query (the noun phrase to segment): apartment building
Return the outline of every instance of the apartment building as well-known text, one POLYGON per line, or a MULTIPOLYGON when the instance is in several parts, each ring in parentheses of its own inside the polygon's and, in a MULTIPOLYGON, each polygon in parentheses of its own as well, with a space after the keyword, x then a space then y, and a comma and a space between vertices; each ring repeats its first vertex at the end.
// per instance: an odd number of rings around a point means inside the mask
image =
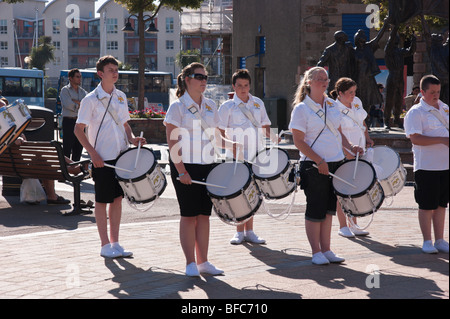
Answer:
MULTIPOLYGON (((26 67, 25 58, 30 55, 32 47, 36 44, 37 39, 43 35, 50 36, 55 49, 54 54, 55 60, 46 65, 47 85, 55 87, 58 79, 60 70, 75 68, 93 68, 100 56, 111 54, 126 65, 136 69, 138 65, 139 36, 136 17, 130 14, 124 7, 112 0, 107 0, 96 10, 96 0, 26 0, 22 3, 10 4, 0 1, 0 63, 1 67, 26 67), (134 29, 134 33, 126 33, 121 30, 129 20, 134 29)), ((180 49, 180 16, 179 12, 162 8, 154 20, 159 32, 155 34, 145 33, 145 60, 147 69, 169 72, 173 72, 175 76, 179 73, 179 69, 175 64, 175 58, 180 49)))

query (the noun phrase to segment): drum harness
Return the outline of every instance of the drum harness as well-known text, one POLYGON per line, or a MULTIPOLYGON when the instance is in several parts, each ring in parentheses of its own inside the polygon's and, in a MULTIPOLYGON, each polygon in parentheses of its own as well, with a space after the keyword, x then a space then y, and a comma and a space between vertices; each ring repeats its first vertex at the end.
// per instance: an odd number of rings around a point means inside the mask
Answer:
MULTIPOLYGON (((295 199, 296 194, 298 190, 297 189, 297 184, 295 180, 294 179, 295 187, 294 194, 292 195, 292 199, 290 204, 288 208, 282 212, 278 214, 273 214, 270 210, 268 206, 266 205, 263 194, 260 195, 263 200, 262 201, 262 206, 265 212, 270 216, 275 219, 280 220, 285 220, 290 215, 295 199)), ((245 103, 241 103, 237 106, 241 111, 247 118, 252 124, 255 128, 259 128, 261 127, 260 123, 258 123, 251 112, 247 108, 244 104, 245 103)), ((286 182, 283 177, 283 181, 286 185, 288 183, 286 182)), ((274 148, 272 146, 269 151, 274 148)), ((268 184, 270 188, 271 188, 271 184, 268 184)))
MULTIPOLYGON (((107 97, 100 98, 97 92, 96 97, 102 104, 106 109, 98 129, 94 145, 94 149, 95 149, 97 142, 98 137, 100 130, 105 118, 106 114, 109 113, 112 118, 123 134, 126 144, 129 145, 129 142, 123 126, 121 126, 116 112, 110 108, 111 101, 113 97, 112 93, 107 106, 105 106, 104 101, 107 97)), ((129 206, 139 211, 144 212, 149 210, 153 206, 155 202, 159 197, 158 192, 154 188, 152 183, 150 181, 150 185, 153 189, 154 193, 157 193, 155 200, 150 203, 147 207, 142 208, 138 207, 136 203, 133 202, 126 196, 129 206)), ((134 187, 135 191, 139 194, 138 190, 136 188, 130 178, 130 184, 134 187)), ((149 178, 150 173, 145 177, 149 178)))
MULTIPOLYGON (((327 114, 327 108, 325 105, 325 112, 310 101, 306 99, 303 102, 318 116, 324 121, 325 125, 316 138, 310 147, 312 148, 312 147, 327 126, 329 129, 339 141, 338 137, 340 133, 338 131, 334 126, 333 124, 328 121, 326 116, 327 114)), ((362 228, 355 224, 351 218, 351 215, 347 213, 346 214, 347 219, 351 226, 359 229, 362 230, 366 229, 371 224, 375 210, 374 210, 372 214, 371 220, 369 222, 366 226, 362 228)), ((355 121, 351 116, 346 113, 344 113, 345 109, 342 113, 348 116, 354 121, 355 121)), ((358 126, 361 128, 359 125, 358 126)))

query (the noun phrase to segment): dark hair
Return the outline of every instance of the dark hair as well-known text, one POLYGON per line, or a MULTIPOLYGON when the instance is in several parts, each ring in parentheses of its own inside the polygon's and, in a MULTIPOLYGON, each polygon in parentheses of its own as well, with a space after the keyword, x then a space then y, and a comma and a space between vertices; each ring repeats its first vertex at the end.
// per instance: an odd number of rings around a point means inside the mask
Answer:
POLYGON ((236 70, 232 77, 232 84, 235 85, 238 78, 239 79, 245 79, 249 81, 250 84, 251 82, 251 77, 249 71, 246 69, 240 69, 236 70))
POLYGON ((76 68, 73 69, 72 69, 68 72, 68 76, 69 78, 73 78, 77 73, 80 73, 80 70, 76 68))
POLYGON ((180 98, 182 96, 183 96, 187 88, 186 85, 185 78, 195 73, 195 70, 200 68, 201 69, 205 69, 205 66, 202 64, 197 62, 193 62, 185 67, 179 75, 178 74, 177 81, 177 89, 176 96, 180 98))
POLYGON ((110 55, 108 55, 100 58, 97 63, 96 66, 97 71, 103 71, 105 66, 108 64, 112 64, 118 66, 119 64, 116 58, 110 55))
POLYGON ((420 89, 424 91, 426 91, 429 87, 429 85, 440 85, 441 83, 439 79, 436 76, 432 75, 426 75, 421 79, 420 84, 420 89))
POLYGON ((330 93, 330 96, 334 99, 338 98, 339 92, 345 92, 351 88, 352 87, 357 86, 357 83, 353 80, 352 79, 347 77, 342 77, 344 78, 341 78, 336 82, 334 90, 333 89, 330 93))

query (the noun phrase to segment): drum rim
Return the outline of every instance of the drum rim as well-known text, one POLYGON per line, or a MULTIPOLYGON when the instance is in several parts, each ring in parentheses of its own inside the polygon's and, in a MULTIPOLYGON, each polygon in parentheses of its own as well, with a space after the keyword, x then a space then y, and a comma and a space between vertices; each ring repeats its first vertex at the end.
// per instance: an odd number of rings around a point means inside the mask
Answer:
MULTIPOLYGON (((255 214, 259 209, 262 204, 262 200, 263 199, 259 198, 258 202, 254 209, 252 209, 249 213, 242 217, 236 218, 236 222, 241 223, 245 222, 248 219, 255 215, 255 214)), ((218 213, 218 211, 215 206, 214 204, 213 207, 213 208, 216 214, 223 222, 227 223, 227 221, 232 222, 233 222, 233 220, 229 220, 224 218, 223 214, 218 213)))
POLYGON ((347 214, 351 215, 353 217, 364 217, 372 214, 377 211, 381 206, 383 204, 385 197, 386 199, 385 195, 384 190, 380 183, 378 181, 379 187, 380 185, 379 189, 381 190, 382 194, 382 198, 378 205, 376 207, 375 211, 363 213, 364 214, 357 214, 357 215, 347 212, 344 207, 342 207, 343 211, 347 214))
POLYGON ((163 187, 162 187, 160 192, 149 199, 148 199, 141 201, 136 201, 131 199, 134 197, 130 196, 127 196, 125 190, 124 193, 124 197, 125 197, 130 201, 137 204, 145 204, 153 201, 162 194, 165 190, 168 184, 167 181, 167 180, 164 176, 164 182, 163 187))
MULTIPOLYGON (((145 149, 151 152, 154 158, 154 162, 153 164, 146 173, 138 177, 133 178, 129 179, 123 178, 117 175, 117 171, 115 169, 115 174, 116 178, 120 181, 129 182, 127 181, 137 182, 142 180, 146 178, 148 173, 154 170, 158 163, 157 162, 155 154, 153 150, 153 149, 144 146, 140 148, 142 149, 140 150, 145 149)), ((117 164, 118 159, 123 155, 128 152, 138 148, 130 148, 123 152, 117 157, 116 162, 117 164)))
MULTIPOLYGON (((393 151, 393 152, 396 156, 398 161, 398 166, 396 167, 398 167, 402 164, 400 155, 392 148, 386 145, 374 145, 376 146, 371 147, 375 149, 376 148, 387 148, 393 151)), ((376 163, 375 163, 375 164, 379 165, 376 163)))
POLYGON ((11 144, 9 141, 11 137, 14 133, 16 126, 12 126, 6 131, 4 135, 0 140, 0 144, 2 144, 4 143, 8 145, 11 144))
POLYGON ((255 179, 262 180, 273 180, 278 178, 279 176, 284 174, 288 170, 291 165, 290 161, 289 160, 289 155, 287 151, 283 149, 276 147, 272 147, 274 148, 266 148, 266 149, 259 152, 257 154, 255 158, 261 153, 268 150, 275 149, 279 150, 286 154, 288 160, 287 164, 280 173, 277 174, 269 177, 261 177, 256 174, 253 169, 253 165, 249 163, 249 164, 251 167, 251 173, 254 175, 255 179))
MULTIPOLYGON (((242 193, 242 189, 246 189, 250 184, 253 181, 257 189, 260 190, 257 184, 253 179, 253 176, 248 163, 244 162, 240 162, 240 163, 245 165, 249 171, 249 177, 246 183, 237 191, 236 192, 226 196, 220 195, 216 195, 212 193, 209 191, 207 186, 205 186, 208 195, 216 199, 232 199, 238 196, 242 193)), ((227 163, 231 163, 229 162, 225 162, 223 163, 219 163, 212 168, 208 174, 209 175, 214 169, 216 167, 222 164, 227 163)), ((235 161, 232 162, 235 163, 235 161)), ((207 182, 207 177, 206 180, 207 182)))
POLYGON ((31 121, 31 117, 30 119, 26 120, 19 128, 15 127, 14 131, 8 138, 8 144, 11 144, 15 142, 25 130, 27 128, 31 121))
MULTIPOLYGON (((352 197, 352 198, 356 198, 360 197, 366 193, 367 189, 368 189, 372 188, 374 184, 378 181, 376 174, 376 172, 372 164, 369 162, 365 160, 361 159, 358 161, 363 162, 368 163, 373 172, 373 179, 372 181, 366 189, 356 194, 351 195, 345 194, 343 194, 336 190, 333 183, 334 179, 334 176, 332 179, 333 191, 334 189, 335 194, 341 197, 347 198, 352 197)), ((345 160, 343 163, 339 164, 335 171, 335 172, 343 165, 348 162, 355 161, 357 160, 355 159, 351 159, 349 160, 345 160)))
POLYGON ((271 196, 262 191, 261 187, 258 186, 262 195, 266 198, 272 200, 278 199, 282 199, 288 196, 293 192, 296 190, 297 186, 295 182, 293 183, 294 187, 287 193, 283 195, 277 196, 271 196))

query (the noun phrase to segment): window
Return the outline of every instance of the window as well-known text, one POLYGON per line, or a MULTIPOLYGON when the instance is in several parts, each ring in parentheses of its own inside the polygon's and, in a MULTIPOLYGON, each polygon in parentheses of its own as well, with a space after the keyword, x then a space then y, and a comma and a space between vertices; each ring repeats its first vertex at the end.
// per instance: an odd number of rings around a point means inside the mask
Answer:
POLYGON ((54 65, 56 66, 61 65, 61 58, 59 57, 54 57, 53 64, 54 65))
POLYGON ((166 57, 166 66, 169 67, 174 66, 174 57, 166 57))
POLYGON ((7 66, 9 65, 8 57, 0 57, 0 67, 7 66))
POLYGON ((117 34, 118 32, 118 19, 116 18, 108 18, 107 17, 106 22, 107 33, 114 34, 112 33, 117 34))
POLYGON ((7 34, 7 21, 6 19, 2 19, 1 21, 0 19, 0 34, 7 34))
POLYGON ((0 50, 8 50, 8 42, 6 41, 0 41, 0 50))
POLYGON ((167 40, 166 43, 166 50, 173 50, 174 48, 174 41, 172 40, 167 40))
POLYGON ((174 33, 174 19, 173 17, 170 17, 166 18, 166 33, 174 33))
POLYGON ((107 50, 118 50, 118 41, 107 41, 107 50))
POLYGON ((53 41, 53 46, 54 46, 56 50, 60 50, 60 41, 53 41))
POLYGON ((60 20, 56 19, 53 19, 52 22, 52 26, 53 34, 60 34, 60 20))

